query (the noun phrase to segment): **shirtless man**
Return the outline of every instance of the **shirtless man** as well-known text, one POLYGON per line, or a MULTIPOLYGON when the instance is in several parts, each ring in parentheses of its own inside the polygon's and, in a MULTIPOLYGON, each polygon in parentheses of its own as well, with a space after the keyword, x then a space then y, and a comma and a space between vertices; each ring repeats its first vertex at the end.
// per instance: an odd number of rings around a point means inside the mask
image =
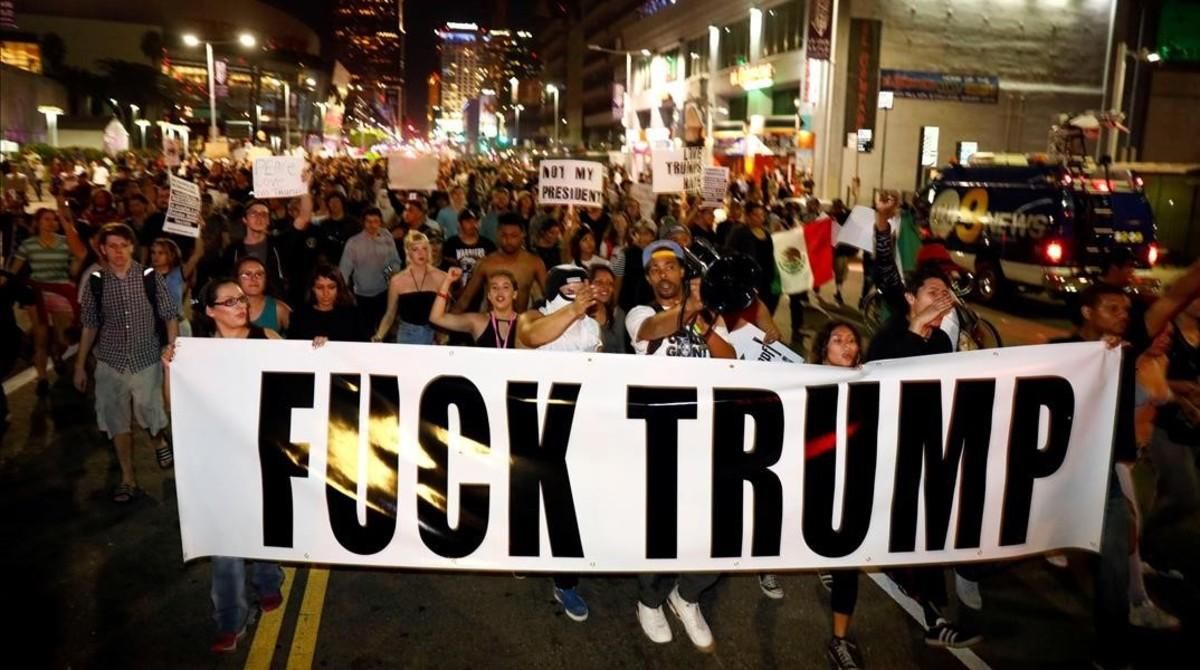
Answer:
POLYGON ((535 284, 540 296, 546 283, 547 271, 544 263, 537 255, 524 250, 525 231, 523 221, 516 214, 506 213, 498 221, 498 249, 476 264, 469 282, 456 304, 454 311, 460 314, 471 305, 482 287, 487 285, 489 271, 503 269, 511 273, 517 280, 518 294, 513 306, 516 311, 523 312, 528 308, 532 288, 535 284))

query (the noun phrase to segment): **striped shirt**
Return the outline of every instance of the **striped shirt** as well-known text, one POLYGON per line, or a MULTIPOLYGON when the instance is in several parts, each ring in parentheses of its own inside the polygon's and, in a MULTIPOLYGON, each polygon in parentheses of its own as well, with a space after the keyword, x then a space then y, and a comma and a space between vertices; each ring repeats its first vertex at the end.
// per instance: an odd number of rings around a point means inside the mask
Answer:
MULTIPOLYGON (((103 283, 102 305, 96 305, 93 291, 89 289, 81 292, 81 320, 84 327, 99 329, 94 351, 96 358, 118 371, 136 373, 160 361, 161 352, 155 328, 155 312, 148 300, 143 277, 144 266, 134 261, 124 277, 119 277, 108 269, 100 270, 103 283), (104 313, 101 325, 100 309, 104 313)), ((162 275, 154 273, 157 290, 158 313, 172 320, 178 311, 162 275)), ((90 275, 82 278, 81 283, 90 282, 90 275)))
POLYGON ((71 254, 65 236, 56 234, 50 246, 45 246, 37 236, 28 238, 22 242, 16 251, 15 257, 29 264, 31 273, 30 279, 37 282, 54 283, 70 283, 69 271, 71 262, 71 254))

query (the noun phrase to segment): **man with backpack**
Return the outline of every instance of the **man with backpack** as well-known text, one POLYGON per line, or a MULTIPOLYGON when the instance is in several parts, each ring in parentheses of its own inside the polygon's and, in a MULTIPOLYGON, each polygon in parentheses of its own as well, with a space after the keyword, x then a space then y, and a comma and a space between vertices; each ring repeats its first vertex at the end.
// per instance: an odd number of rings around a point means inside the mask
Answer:
POLYGON ((158 465, 165 470, 173 466, 173 453, 165 434, 168 423, 163 403, 163 375, 160 360, 173 348, 178 326, 175 316, 178 310, 161 276, 133 260, 136 236, 127 225, 115 223, 103 226, 98 234, 98 246, 106 265, 86 278, 88 289, 81 292, 81 318, 83 329, 75 367, 74 383, 79 392, 85 392, 88 384, 87 359, 95 344, 95 405, 98 425, 113 441, 121 471, 121 481, 112 494, 113 502, 126 503, 141 495, 134 472, 132 452, 132 423, 134 418, 153 437, 158 465))

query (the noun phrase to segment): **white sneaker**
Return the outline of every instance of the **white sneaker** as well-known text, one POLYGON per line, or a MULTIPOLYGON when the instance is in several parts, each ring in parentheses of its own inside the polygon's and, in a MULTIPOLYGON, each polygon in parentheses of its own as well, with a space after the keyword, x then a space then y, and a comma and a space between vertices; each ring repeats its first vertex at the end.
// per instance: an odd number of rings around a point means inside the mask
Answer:
POLYGON ((656 608, 651 608, 638 601, 637 610, 637 618, 646 636, 653 642, 659 644, 669 643, 672 639, 672 632, 661 606, 656 608))
POLYGON ((967 607, 973 610, 978 611, 982 610, 983 604, 978 582, 969 580, 955 573, 955 589, 960 602, 967 607))
POLYGON ((667 602, 673 612, 680 620, 693 644, 702 652, 711 652, 716 648, 709 626, 704 618, 699 603, 689 603, 680 596, 677 587, 669 594, 667 602))
POLYGON ((759 576, 759 582, 760 588, 766 597, 778 600, 784 598, 784 591, 778 580, 777 576, 773 574, 764 574, 759 576))
POLYGON ((1069 567, 1069 563, 1066 555, 1062 553, 1051 553, 1044 556, 1046 561, 1055 568, 1061 569, 1065 569, 1069 567))
POLYGON ((1179 619, 1163 610, 1150 600, 1139 603, 1131 603, 1129 618, 1130 624, 1135 627, 1159 630, 1178 630, 1181 626, 1179 619))

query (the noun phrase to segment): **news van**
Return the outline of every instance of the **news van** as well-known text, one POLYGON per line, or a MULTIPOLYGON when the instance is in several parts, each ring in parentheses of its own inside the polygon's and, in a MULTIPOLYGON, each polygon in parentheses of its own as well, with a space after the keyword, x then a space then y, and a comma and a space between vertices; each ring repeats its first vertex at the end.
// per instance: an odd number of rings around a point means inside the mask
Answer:
POLYGON ((921 193, 922 204, 929 205, 927 234, 935 241, 941 241, 957 265, 975 274, 977 299, 989 303, 1011 290, 1063 299, 1084 289, 1098 275, 1101 258, 1116 247, 1127 247, 1137 260, 1139 281, 1143 290, 1156 289, 1148 271, 1158 260, 1153 214, 1143 191, 1142 179, 1129 170, 1071 167, 1022 159, 1005 162, 984 154, 979 163, 946 167, 921 193))

